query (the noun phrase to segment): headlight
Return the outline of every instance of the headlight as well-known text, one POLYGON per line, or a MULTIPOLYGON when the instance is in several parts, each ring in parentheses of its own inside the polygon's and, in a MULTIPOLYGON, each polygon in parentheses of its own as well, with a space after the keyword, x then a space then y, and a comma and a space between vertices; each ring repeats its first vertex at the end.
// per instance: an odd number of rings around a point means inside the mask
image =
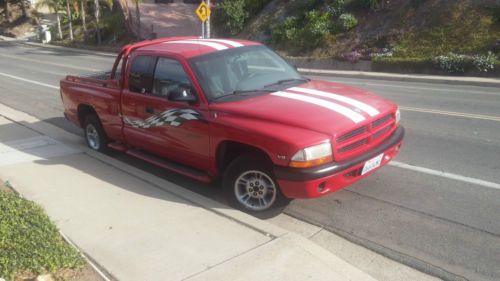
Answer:
POLYGON ((399 124, 401 119, 401 114, 399 109, 398 108, 395 114, 395 118, 396 124, 399 124))
POLYGON ((324 143, 306 148, 301 150, 294 154, 289 165, 289 166, 297 168, 304 168, 316 166, 324 164, 332 161, 333 160, 331 144, 329 141, 324 143))

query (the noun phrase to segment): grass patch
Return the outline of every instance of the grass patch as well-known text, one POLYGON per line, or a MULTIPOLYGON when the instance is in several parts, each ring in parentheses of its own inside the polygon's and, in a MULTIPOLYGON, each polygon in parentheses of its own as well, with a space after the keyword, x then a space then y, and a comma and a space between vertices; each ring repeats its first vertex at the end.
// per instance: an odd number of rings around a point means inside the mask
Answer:
POLYGON ((409 58, 387 57, 380 58, 372 58, 372 65, 373 71, 384 72, 390 72, 413 73, 425 73, 433 68, 433 64, 432 59, 428 58, 409 58))
POLYGON ((83 259, 79 253, 72 247, 65 242, 60 235, 56 226, 45 213, 43 209, 36 204, 21 197, 16 193, 11 191, 2 181, 0 184, 0 277, 10 280, 17 276, 33 274, 54 273, 68 269, 72 269, 81 268, 85 264, 83 259))
POLYGON ((500 29, 499 25, 495 23, 492 17, 477 10, 455 12, 455 16, 447 19, 445 23, 437 25, 419 32, 405 34, 400 41, 395 52, 395 56, 402 57, 430 57, 442 55, 452 52, 459 54, 469 54, 486 53, 500 36, 500 29))

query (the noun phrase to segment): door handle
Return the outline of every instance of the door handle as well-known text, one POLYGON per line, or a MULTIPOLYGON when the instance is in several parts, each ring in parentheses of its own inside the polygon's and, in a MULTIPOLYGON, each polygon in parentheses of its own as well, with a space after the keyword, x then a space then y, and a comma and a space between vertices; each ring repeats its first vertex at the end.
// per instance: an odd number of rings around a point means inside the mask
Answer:
POLYGON ((146 106, 145 108, 145 112, 148 113, 153 114, 154 112, 154 108, 151 106, 146 106))

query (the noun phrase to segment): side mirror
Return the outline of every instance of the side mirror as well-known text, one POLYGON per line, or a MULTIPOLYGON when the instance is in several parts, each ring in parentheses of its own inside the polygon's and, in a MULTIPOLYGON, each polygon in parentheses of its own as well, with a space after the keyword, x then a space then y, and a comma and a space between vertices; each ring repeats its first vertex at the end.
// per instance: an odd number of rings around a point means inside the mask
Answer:
POLYGON ((197 98, 196 97, 192 92, 191 88, 178 87, 178 88, 174 90, 169 94, 168 98, 170 101, 183 102, 191 103, 196 102, 197 98))

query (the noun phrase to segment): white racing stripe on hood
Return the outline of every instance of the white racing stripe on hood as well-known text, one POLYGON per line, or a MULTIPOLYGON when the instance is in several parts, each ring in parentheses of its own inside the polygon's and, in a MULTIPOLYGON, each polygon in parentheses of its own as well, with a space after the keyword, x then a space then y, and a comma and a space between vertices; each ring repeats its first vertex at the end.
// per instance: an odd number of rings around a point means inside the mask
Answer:
POLYGON ((341 114, 350 119, 354 122, 357 123, 364 121, 366 119, 362 115, 348 108, 343 106, 326 100, 313 97, 305 95, 286 92, 275 92, 270 95, 283 97, 285 98, 297 100, 308 103, 323 107, 341 114))
POLYGON ((222 39, 202 39, 203 41, 216 42, 225 44, 229 45, 233 47, 240 47, 244 46, 244 45, 235 41, 222 39))
POLYGON ((308 94, 319 96, 335 100, 354 106, 365 112, 371 116, 375 116, 379 114, 380 112, 372 106, 351 98, 336 94, 312 89, 296 87, 293 87, 287 90, 290 90, 308 94))
POLYGON ((183 44, 194 44, 206 46, 211 47, 217 50, 224 50, 230 48, 221 44, 213 42, 209 42, 200 40, 179 40, 177 41, 169 41, 164 43, 167 44, 176 44, 174 43, 183 44))

